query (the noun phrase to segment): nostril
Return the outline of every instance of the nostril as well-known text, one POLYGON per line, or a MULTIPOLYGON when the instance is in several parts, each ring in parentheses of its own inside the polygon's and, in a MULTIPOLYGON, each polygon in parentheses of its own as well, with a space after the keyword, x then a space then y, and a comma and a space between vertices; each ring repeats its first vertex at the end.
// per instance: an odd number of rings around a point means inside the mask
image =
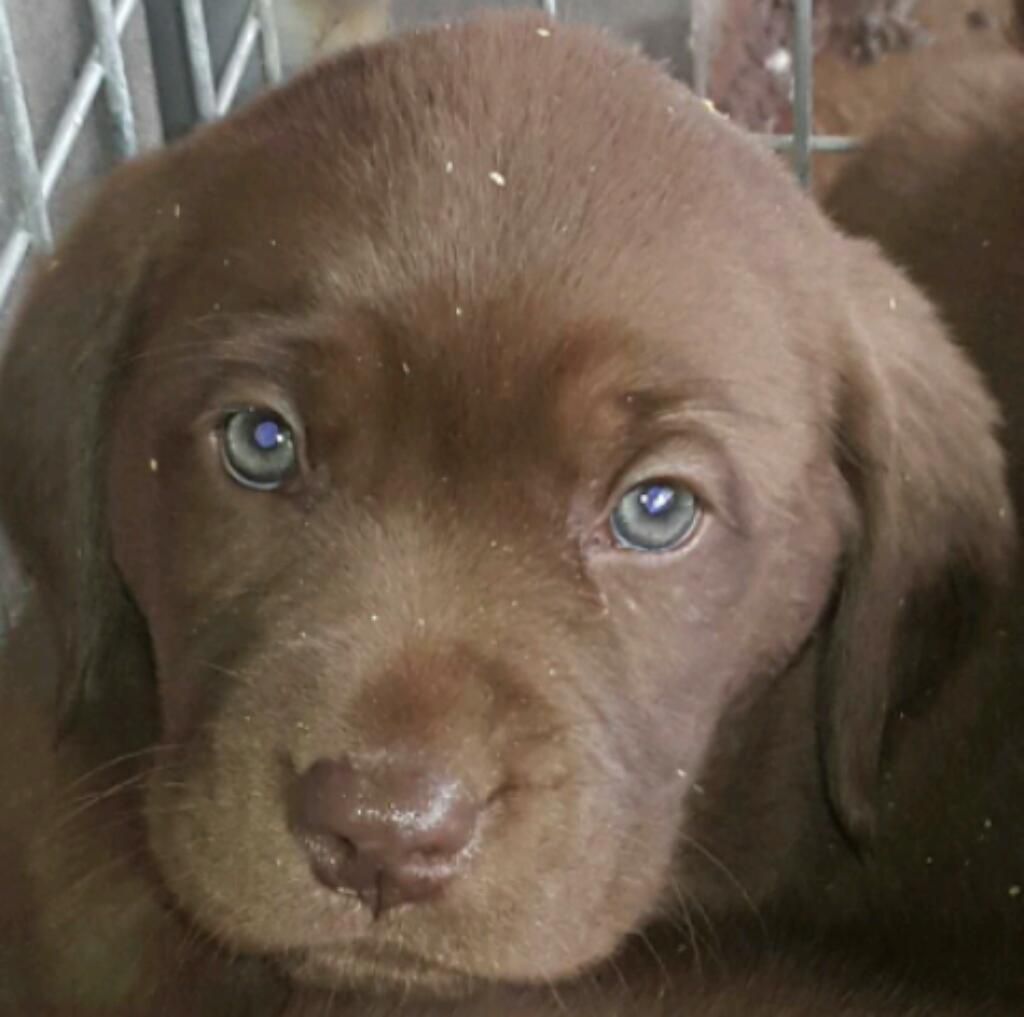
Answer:
POLYGON ((299 838, 309 857, 311 868, 317 879, 329 889, 336 890, 345 885, 345 874, 355 857, 356 852, 351 842, 334 834, 321 832, 308 832, 300 834, 299 838))
POLYGON ((292 829, 308 854, 313 875, 329 889, 352 889, 377 913, 386 908, 432 897, 454 876, 460 859, 475 835, 480 810, 461 783, 439 775, 426 766, 390 765, 361 766, 345 758, 318 760, 296 781, 290 803, 292 829))

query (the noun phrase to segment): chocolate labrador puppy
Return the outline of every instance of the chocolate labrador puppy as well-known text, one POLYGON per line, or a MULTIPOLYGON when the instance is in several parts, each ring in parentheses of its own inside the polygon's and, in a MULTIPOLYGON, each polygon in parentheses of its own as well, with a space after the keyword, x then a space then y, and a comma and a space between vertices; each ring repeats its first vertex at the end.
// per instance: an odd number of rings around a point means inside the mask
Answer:
POLYGON ((40 270, 0 373, 1 515, 34 587, 2 658, 1 987, 4 1014, 664 1015, 985 1014, 1021 1001, 1019 768, 1004 623, 1016 538, 992 398, 920 293, 869 244, 841 237, 768 153, 643 59, 594 32, 515 14, 402 37, 325 64, 234 117, 113 175, 80 225, 40 270))

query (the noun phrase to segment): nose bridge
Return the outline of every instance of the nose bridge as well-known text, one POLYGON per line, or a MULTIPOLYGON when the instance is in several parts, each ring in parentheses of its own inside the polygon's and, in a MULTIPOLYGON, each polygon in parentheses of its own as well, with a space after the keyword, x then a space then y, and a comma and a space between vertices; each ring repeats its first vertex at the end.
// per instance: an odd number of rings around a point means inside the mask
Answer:
POLYGON ((462 648, 432 649, 413 637, 405 647, 365 677, 354 704, 354 715, 360 719, 359 739, 368 752, 400 745, 407 753, 432 755, 439 752, 468 759, 478 757, 488 738, 499 724, 496 714, 504 697, 501 666, 462 648))
POLYGON ((487 748, 492 741, 499 746, 506 730, 524 725, 548 697, 548 676, 564 673, 563 660, 571 636, 563 608, 567 601, 551 563, 514 532, 514 520, 502 530, 489 512, 483 518, 459 516, 443 494, 412 503, 387 501, 346 527, 347 568, 333 572, 325 561, 321 574, 330 593, 316 598, 317 624, 327 633, 321 673, 315 679, 326 709, 318 712, 298 754, 303 759, 340 750, 370 753, 399 745, 411 752, 441 749, 458 754, 465 762, 494 755, 487 748))
MULTIPOLYGON (((511 498, 505 499, 497 486, 464 504, 463 499, 442 490, 411 509, 387 507, 374 523, 374 539, 363 548, 358 580, 367 597, 366 603, 372 622, 387 622, 390 631, 436 641, 438 637, 478 646, 494 645, 499 632, 524 623, 532 612, 532 624, 539 633, 561 614, 559 588, 576 574, 553 525, 541 525, 527 507, 511 498), (542 617, 537 609, 539 603, 546 609, 542 617)), ((446 487, 442 479, 435 486, 446 487)))

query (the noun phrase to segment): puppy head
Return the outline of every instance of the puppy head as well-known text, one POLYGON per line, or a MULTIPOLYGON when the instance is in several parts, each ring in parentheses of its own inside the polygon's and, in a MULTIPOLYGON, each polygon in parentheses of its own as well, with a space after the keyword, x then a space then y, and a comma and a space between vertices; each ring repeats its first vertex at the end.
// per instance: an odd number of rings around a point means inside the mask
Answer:
POLYGON ((889 707, 914 681, 928 646, 909 656, 900 622, 912 605, 941 603, 961 631, 958 593, 994 585, 1009 530, 991 407, 977 381, 901 278, 830 231, 771 159, 645 62, 590 33, 516 16, 401 39, 334 63, 113 182, 29 299, 0 386, 26 413, 3 423, 5 519, 67 639, 66 701, 117 712, 101 662, 116 660, 128 642, 150 646, 164 752, 149 778, 147 824, 159 875, 195 923, 233 948, 271 954, 299 977, 335 985, 395 981, 454 989, 468 979, 549 980, 600 960, 671 898, 674 848, 686 832, 693 786, 726 717, 792 676, 818 643, 826 644, 820 725, 835 806, 845 822, 863 829, 889 707))

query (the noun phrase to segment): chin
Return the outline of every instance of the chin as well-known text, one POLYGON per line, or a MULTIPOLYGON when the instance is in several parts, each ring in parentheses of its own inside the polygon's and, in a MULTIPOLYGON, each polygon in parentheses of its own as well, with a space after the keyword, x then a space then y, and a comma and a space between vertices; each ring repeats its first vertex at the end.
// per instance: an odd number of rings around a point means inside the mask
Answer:
POLYGON ((278 962, 294 982, 312 988, 334 992, 347 991, 385 996, 399 994, 404 997, 421 994, 433 998, 457 999, 467 997, 486 983, 481 978, 399 950, 374 950, 349 947, 307 949, 284 957, 278 962))

